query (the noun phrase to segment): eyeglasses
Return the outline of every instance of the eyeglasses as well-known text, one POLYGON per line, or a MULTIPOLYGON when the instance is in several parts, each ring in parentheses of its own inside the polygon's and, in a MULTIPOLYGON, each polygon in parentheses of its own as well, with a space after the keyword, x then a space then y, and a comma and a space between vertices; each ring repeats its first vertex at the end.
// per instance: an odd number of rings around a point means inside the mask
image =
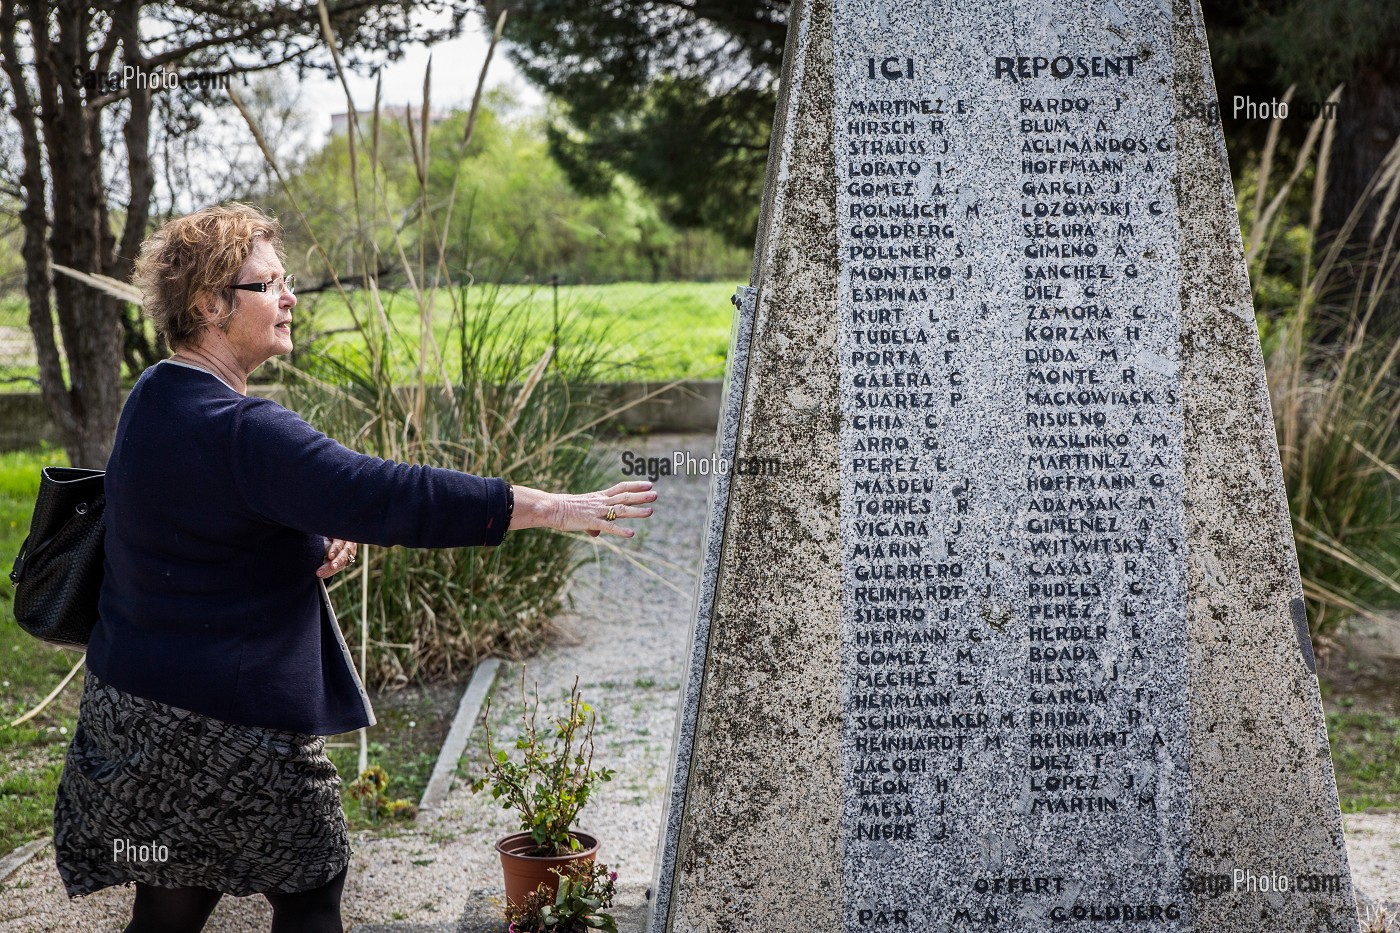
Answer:
POLYGON ((295 274, 289 274, 266 282, 239 284, 234 284, 228 287, 237 290, 243 290, 261 293, 265 293, 274 288, 279 298, 284 288, 289 293, 294 293, 297 278, 295 274))

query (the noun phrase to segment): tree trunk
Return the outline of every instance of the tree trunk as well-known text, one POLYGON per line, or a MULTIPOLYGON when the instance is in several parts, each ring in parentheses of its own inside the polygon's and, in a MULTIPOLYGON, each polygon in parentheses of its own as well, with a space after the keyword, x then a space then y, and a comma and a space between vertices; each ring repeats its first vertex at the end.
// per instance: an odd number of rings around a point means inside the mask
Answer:
MULTIPOLYGON (((71 76, 87 69, 88 10, 85 3, 63 0, 51 9, 40 1, 28 5, 43 147, 49 166, 50 221, 45 229, 45 189, 37 138, 32 139, 35 109, 18 65, 6 65, 16 99, 24 141, 26 286, 30 304, 30 323, 38 354, 41 391, 49 415, 60 430, 73 466, 103 468, 111 447, 120 406, 120 316, 114 300, 62 275, 49 286, 50 261, 82 270, 105 270, 104 246, 110 247, 101 161, 101 109, 86 107, 82 91, 72 86, 71 76), (66 385, 53 332, 55 314, 68 367, 66 385), (50 41, 50 23, 57 27, 56 40, 50 41)), ((7 62, 13 62, 13 31, 1 22, 7 62)), ((5 16, 13 20, 13 7, 7 3, 5 16)))
MULTIPOLYGON (((152 108, 152 91, 148 88, 135 88, 131 90, 129 116, 123 130, 128 160, 129 197, 125 221, 119 245, 109 258, 105 274, 123 281, 130 280, 139 248, 145 238, 149 220, 154 178, 149 151, 152 108)), ((140 308, 122 302, 123 360, 132 374, 141 372, 166 355, 164 340, 157 336, 154 340, 148 338, 140 308)), ((139 11, 141 4, 135 0, 126 0, 113 11, 113 28, 121 37, 124 64, 140 68, 146 63, 139 57, 139 11)))
MULTIPOLYGON (((48 222, 46 185, 42 169, 42 151, 34 100, 25 81, 16 51, 16 19, 14 3, 0 3, 0 62, 11 85, 14 98, 13 116, 20 130, 23 165, 20 177, 23 199, 20 216, 24 233, 21 251, 25 264, 25 285, 29 308, 29 323, 35 342, 41 394, 49 414, 66 439, 75 427, 64 402, 65 387, 59 352, 53 330, 47 246, 48 222)), ((47 55, 46 32, 34 36, 34 54, 37 59, 47 55)), ((35 4, 41 20, 47 14, 42 4, 35 4)))

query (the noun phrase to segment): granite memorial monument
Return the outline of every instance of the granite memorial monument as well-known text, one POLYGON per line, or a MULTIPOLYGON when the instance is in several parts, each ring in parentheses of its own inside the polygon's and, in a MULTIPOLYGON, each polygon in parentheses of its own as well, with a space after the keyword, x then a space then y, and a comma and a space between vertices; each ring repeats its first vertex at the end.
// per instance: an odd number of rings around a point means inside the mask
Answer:
POLYGON ((1353 894, 1223 137, 1202 103, 1216 98, 1200 11, 1195 0, 796 0, 751 282, 739 295, 719 454, 781 459, 780 474, 717 479, 652 914, 651 931, 1175 931, 1261 933, 1357 930, 1353 894))

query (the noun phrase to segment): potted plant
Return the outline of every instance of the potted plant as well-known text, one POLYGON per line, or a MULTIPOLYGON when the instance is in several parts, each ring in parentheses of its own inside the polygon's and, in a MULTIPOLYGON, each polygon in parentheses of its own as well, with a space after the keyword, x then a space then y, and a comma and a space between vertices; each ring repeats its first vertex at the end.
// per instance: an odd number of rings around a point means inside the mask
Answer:
POLYGON ((557 892, 551 897, 547 887, 543 886, 527 896, 521 903, 508 906, 506 913, 509 933, 585 933, 596 930, 602 933, 619 933, 615 918, 603 910, 612 904, 615 893, 616 872, 610 871, 606 865, 594 862, 578 862, 564 869, 553 869, 559 880, 557 892))
POLYGON ((496 842, 505 877, 506 895, 509 905, 519 905, 543 884, 552 898, 558 890, 559 876, 550 869, 564 869, 577 862, 592 862, 599 846, 595 837, 572 829, 597 784, 613 779, 613 770, 593 767, 596 712, 582 700, 576 676, 564 715, 552 718, 543 728, 538 723, 540 701, 536 688, 533 707, 526 697, 524 668, 521 669, 522 729, 514 744, 519 759, 496 747, 487 699, 485 732, 487 756, 483 773, 470 785, 475 793, 489 787, 493 798, 500 801, 504 809, 517 811, 521 830, 496 842))

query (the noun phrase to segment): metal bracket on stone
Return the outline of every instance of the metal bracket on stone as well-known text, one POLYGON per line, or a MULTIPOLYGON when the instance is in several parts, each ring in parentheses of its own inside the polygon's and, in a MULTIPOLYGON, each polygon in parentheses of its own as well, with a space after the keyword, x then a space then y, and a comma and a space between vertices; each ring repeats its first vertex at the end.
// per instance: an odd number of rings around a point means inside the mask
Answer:
POLYGON ((752 312, 755 308, 756 300, 759 288, 751 286, 739 286, 730 300, 736 308, 746 312, 752 312))

